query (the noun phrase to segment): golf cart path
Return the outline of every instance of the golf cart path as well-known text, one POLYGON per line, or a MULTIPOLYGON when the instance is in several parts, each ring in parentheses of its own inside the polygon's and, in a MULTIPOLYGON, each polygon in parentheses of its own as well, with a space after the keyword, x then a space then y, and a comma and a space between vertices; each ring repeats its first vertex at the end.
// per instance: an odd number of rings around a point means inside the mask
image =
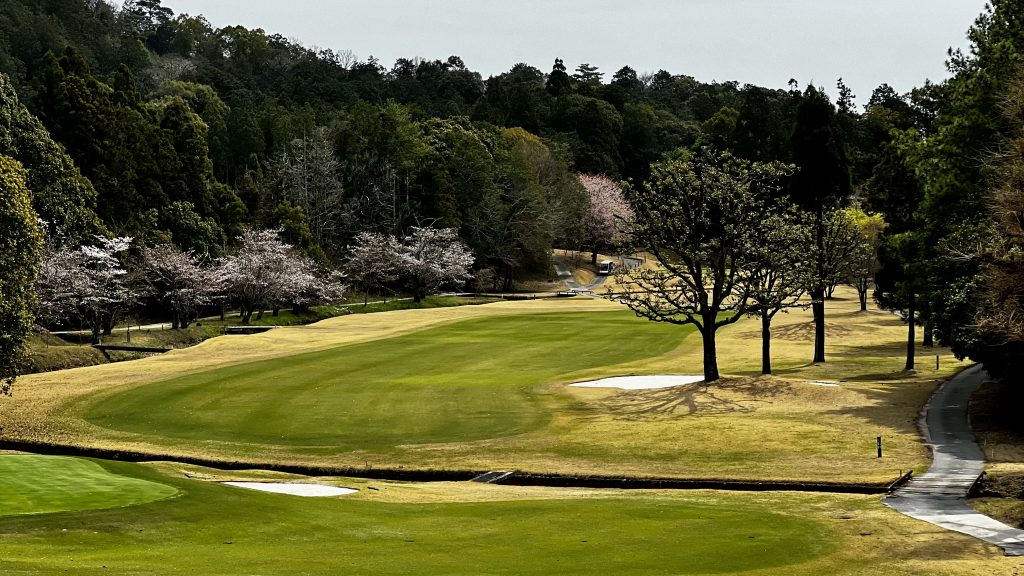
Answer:
POLYGON ((884 501, 885 505, 908 516, 951 530, 972 536, 1002 548, 1007 556, 1024 556, 1024 531, 1012 528, 976 511, 966 503, 966 497, 985 468, 985 458, 975 439, 970 423, 968 409, 971 396, 983 383, 987 375, 981 366, 975 366, 961 373, 941 386, 926 406, 923 422, 927 442, 934 452, 933 464, 927 473, 915 478, 884 501))
MULTIPOLYGON (((604 284, 609 277, 600 275, 595 278, 592 282, 586 285, 582 285, 576 281, 569 266, 564 263, 561 257, 556 256, 554 259, 554 266, 558 276, 569 290, 573 292, 590 292, 604 284)), ((644 262, 641 259, 632 257, 623 257, 622 260, 626 269, 630 269, 639 266, 644 262)))

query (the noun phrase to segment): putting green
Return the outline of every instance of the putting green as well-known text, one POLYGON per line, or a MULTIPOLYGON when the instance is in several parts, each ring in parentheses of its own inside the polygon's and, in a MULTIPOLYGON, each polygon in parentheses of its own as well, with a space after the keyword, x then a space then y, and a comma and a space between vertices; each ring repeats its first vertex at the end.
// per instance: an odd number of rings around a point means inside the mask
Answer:
POLYGON ((177 490, 164 484, 113 474, 94 462, 81 459, 31 455, 0 455, 0 516, 9 516, 123 507, 149 502, 173 496, 177 490))
POLYGON ((677 327, 643 321, 624 311, 607 312, 527 314, 481 318, 454 323, 401 336, 317 352, 223 368, 137 387, 78 407, 89 422, 105 428, 144 435, 148 441, 167 444, 179 440, 288 446, 292 451, 319 454, 364 450, 381 452, 403 445, 476 441, 509 436, 535 430, 550 421, 551 408, 537 388, 580 371, 656 356, 675 348, 690 331, 677 327))
MULTIPOLYGON (((120 473, 178 487, 183 496, 138 507, 51 517, 0 518, 4 554, 0 555, 0 573, 151 574, 395 574, 715 574, 800 564, 835 550, 837 537, 826 525, 791 514, 781 514, 755 496, 711 493, 626 495, 542 489, 525 493, 515 488, 484 487, 491 501, 403 502, 388 501, 388 493, 418 488, 379 483, 380 491, 361 490, 361 494, 339 499, 313 499, 261 493, 167 475, 146 466, 110 463, 120 473)), ((480 490, 475 485, 450 485, 451 493, 480 490)))

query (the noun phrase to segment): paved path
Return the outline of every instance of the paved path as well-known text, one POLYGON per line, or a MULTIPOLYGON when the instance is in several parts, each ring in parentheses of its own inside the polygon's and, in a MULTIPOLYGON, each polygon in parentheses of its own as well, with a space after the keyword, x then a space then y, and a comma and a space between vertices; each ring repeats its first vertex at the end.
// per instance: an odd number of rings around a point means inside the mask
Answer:
MULTIPOLYGON (((579 284, 575 279, 569 266, 563 261, 562 257, 555 256, 554 261, 554 265, 557 273, 560 279, 570 291, 579 292, 587 292, 592 291, 605 283, 609 276, 605 275, 598 275, 590 284, 584 285, 579 284)), ((632 257, 622 257, 623 266, 628 270, 643 264, 643 260, 632 257)))
POLYGON ((884 501, 886 505, 906 515, 951 530, 972 536, 1001 547, 1008 556, 1024 556, 1024 531, 1015 529, 977 512, 966 503, 967 494, 985 468, 985 457, 975 440, 970 424, 968 409, 971 396, 984 382, 987 375, 979 365, 965 371, 940 387, 928 404, 924 420, 926 440, 933 450, 934 460, 928 472, 916 478, 884 501))

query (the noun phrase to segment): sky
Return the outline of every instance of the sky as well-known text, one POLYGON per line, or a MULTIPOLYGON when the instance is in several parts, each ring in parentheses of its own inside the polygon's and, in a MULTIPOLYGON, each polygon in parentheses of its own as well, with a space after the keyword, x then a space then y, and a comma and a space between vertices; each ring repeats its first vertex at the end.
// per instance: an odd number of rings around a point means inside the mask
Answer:
POLYGON ((984 0, 405 0, 163 0, 175 13, 203 14, 214 27, 241 25, 283 35, 310 47, 350 50, 363 60, 373 55, 388 69, 398 57, 444 59, 453 54, 461 56, 468 66, 486 77, 506 71, 522 61, 548 72, 557 56, 571 69, 584 62, 599 66, 607 82, 614 72, 627 64, 642 73, 664 69, 674 74, 687 74, 705 82, 730 80, 783 89, 791 78, 825 87, 834 96, 836 80, 841 76, 863 106, 876 86, 887 82, 902 94, 930 79, 937 82, 946 78, 945 61, 947 48, 967 48, 966 31, 984 8, 984 0))

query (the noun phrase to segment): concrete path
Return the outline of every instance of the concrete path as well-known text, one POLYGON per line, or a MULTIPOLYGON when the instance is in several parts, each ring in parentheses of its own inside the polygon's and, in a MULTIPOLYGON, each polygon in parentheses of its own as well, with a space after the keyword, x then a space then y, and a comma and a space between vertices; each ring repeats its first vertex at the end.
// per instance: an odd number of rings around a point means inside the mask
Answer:
POLYGON ((975 440, 970 424, 968 408, 971 396, 984 382, 986 374, 980 365, 963 372, 940 387, 928 404, 923 422, 927 442, 933 450, 934 460, 928 472, 914 479, 885 500, 885 505, 911 517, 951 530, 972 536, 1001 547, 1008 556, 1024 556, 1024 531, 1012 528, 976 511, 965 502, 968 493, 985 468, 985 457, 975 440))
MULTIPOLYGON (((554 265, 559 278, 570 291, 579 292, 589 292, 605 283, 609 276, 597 276, 590 284, 584 285, 579 284, 574 278, 570 268, 559 256, 554 257, 554 265)), ((639 266, 644 263, 642 259, 631 257, 621 258, 622 264, 627 270, 639 266)))

